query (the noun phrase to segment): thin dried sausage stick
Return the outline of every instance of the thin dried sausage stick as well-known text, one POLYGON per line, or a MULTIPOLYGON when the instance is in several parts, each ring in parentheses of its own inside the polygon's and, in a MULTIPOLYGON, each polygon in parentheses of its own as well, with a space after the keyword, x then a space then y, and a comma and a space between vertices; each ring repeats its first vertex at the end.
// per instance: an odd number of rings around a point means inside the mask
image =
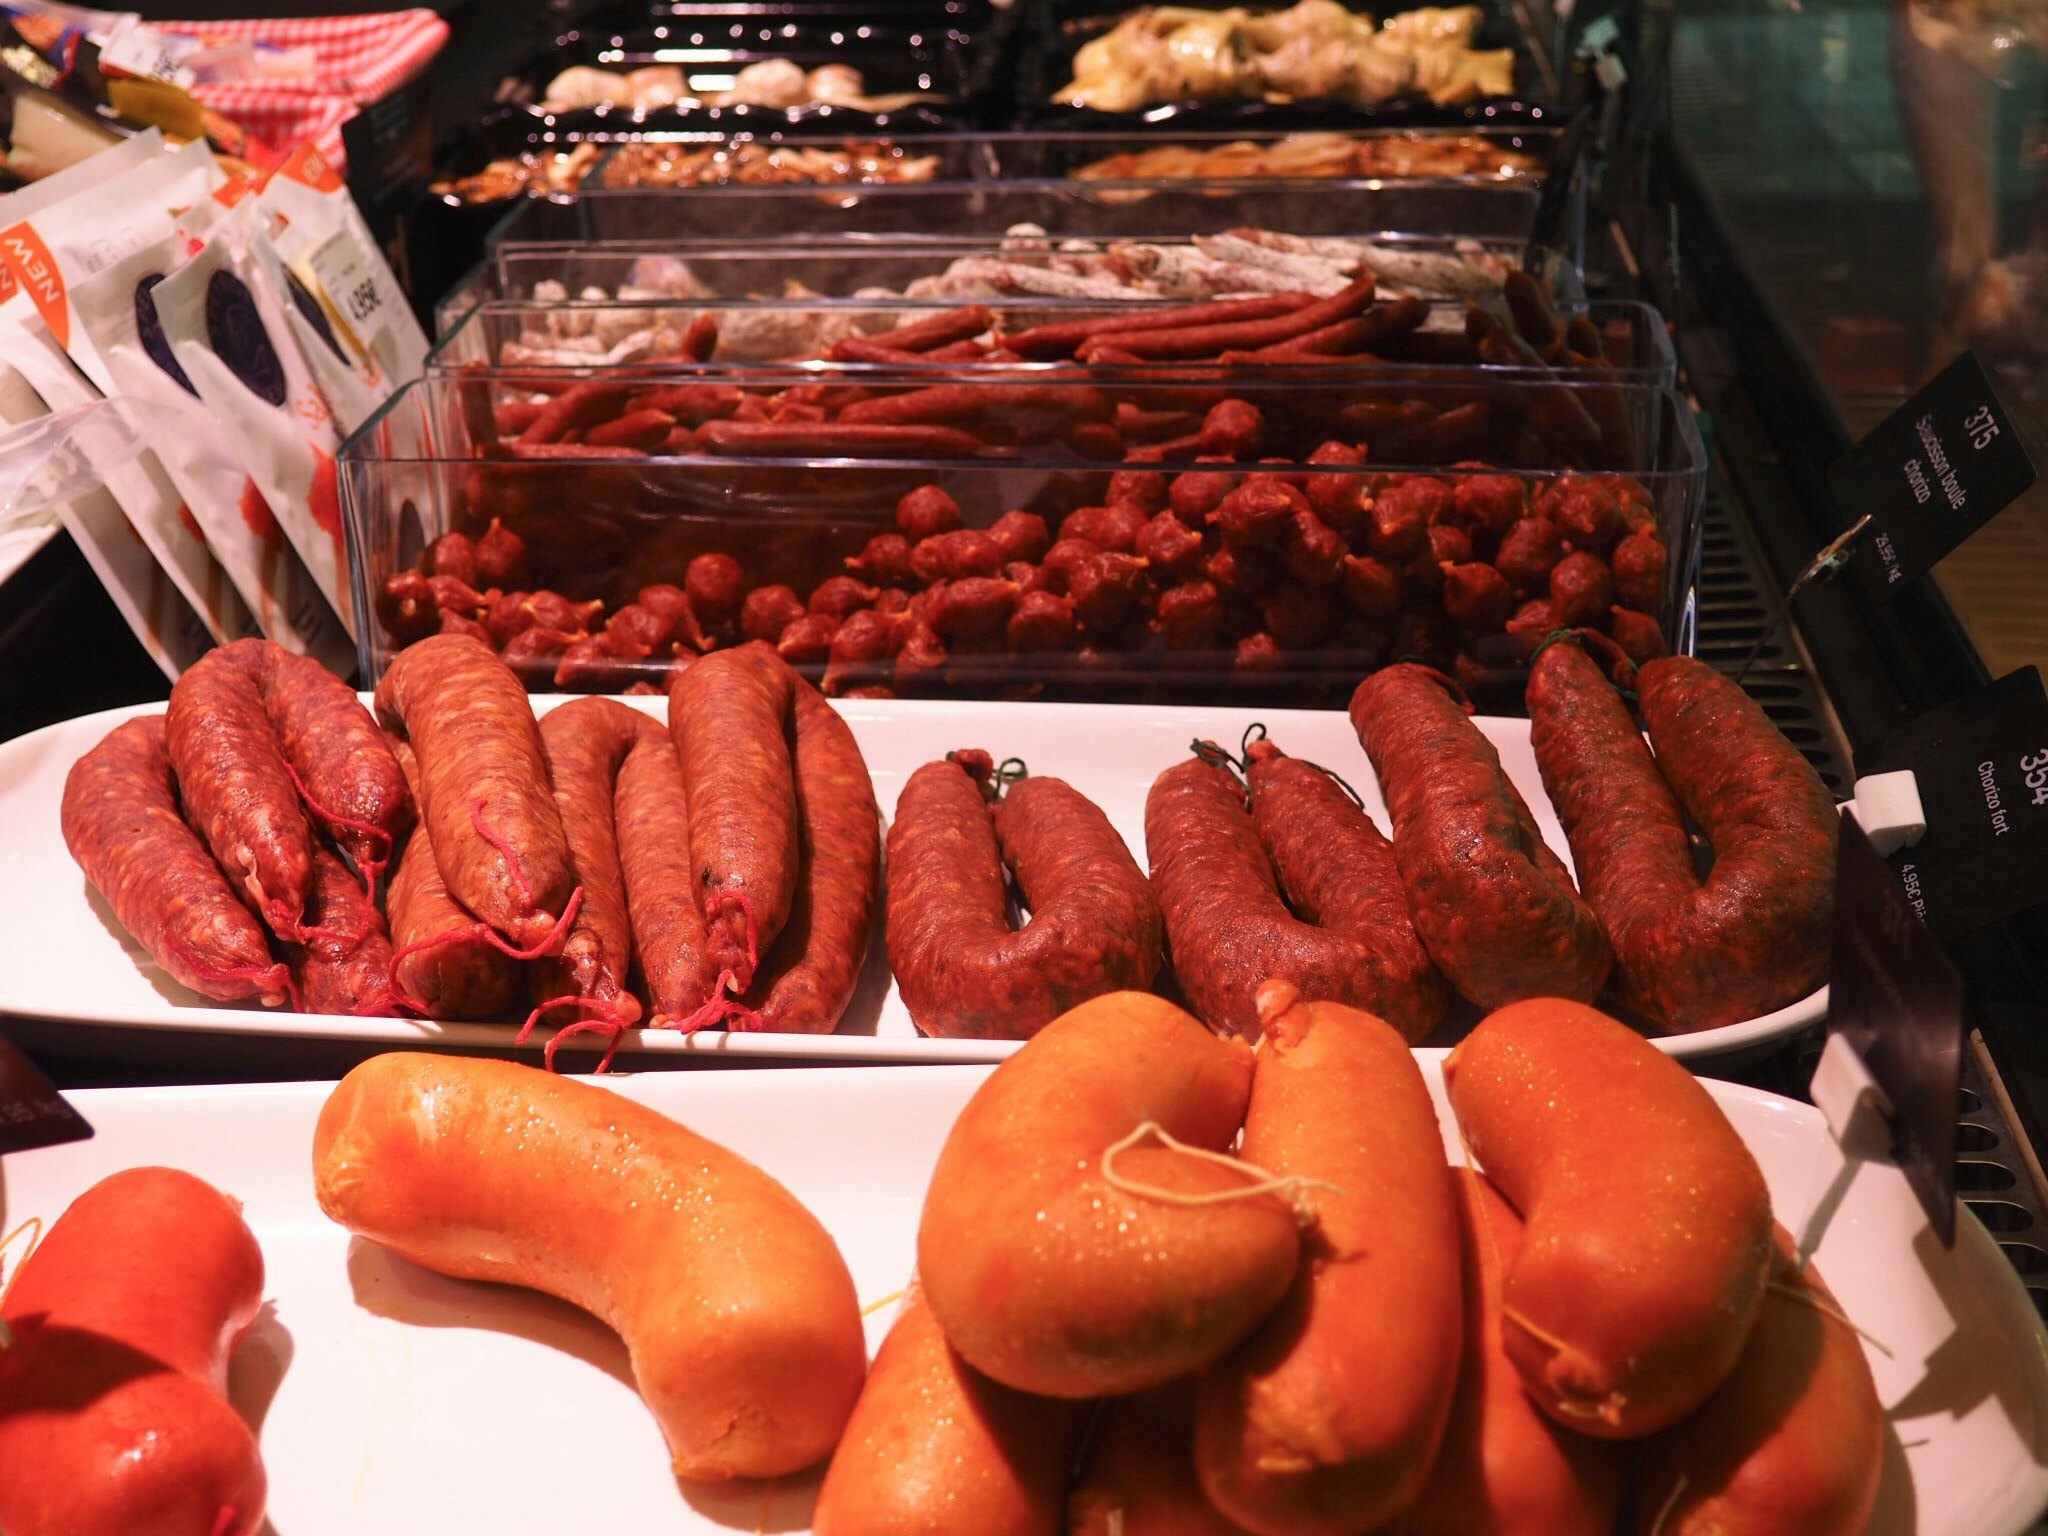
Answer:
MULTIPOLYGON (((987 307, 976 304, 925 317, 886 331, 873 333, 859 339, 863 344, 915 353, 924 353, 981 335, 994 327, 995 317, 987 307)), ((830 357, 844 360, 841 342, 830 351, 830 357)))
POLYGON ((644 735, 628 754, 618 774, 615 805, 617 839, 637 967, 643 978, 650 1007, 648 1026, 693 1029, 720 1017, 707 993, 717 973, 709 968, 697 870, 690 847, 688 803, 680 760, 666 732, 644 735))
POLYGON ((1029 361, 1068 358, 1082 345, 1095 337, 1265 319, 1289 314, 1315 301, 1308 293, 1285 293, 1187 306, 1161 306, 1113 316, 1033 327, 1005 338, 1006 347, 1029 361))
POLYGON ((888 936, 891 965, 906 1007, 922 1033, 951 1037, 1024 1038, 1083 1001, 1110 991, 1146 988, 1158 971, 1163 941, 1161 920, 1148 883, 1102 811, 1061 780, 1028 778, 1013 786, 991 815, 981 785, 993 769, 986 753, 966 752, 919 768, 904 786, 888 836, 888 936), (1031 918, 1021 930, 1010 925, 1004 865, 1012 869, 1031 918))
POLYGON ((1356 998, 1333 998, 1384 1018, 1412 1044, 1440 1023, 1449 1005, 1450 991, 1415 931, 1392 845, 1339 781, 1319 767, 1287 756, 1269 739, 1261 739, 1246 746, 1247 782, 1252 819, 1270 857, 1288 903, 1304 921, 1328 933, 1352 938, 1367 949, 1371 965, 1356 998))
POLYGON ((1193 1009, 1213 1028, 1251 1040, 1259 1035, 1256 990, 1268 979, 1286 979, 1305 995, 1375 1010, 1391 1008, 1419 1028, 1422 1010, 1413 1001, 1402 1007, 1399 984, 1373 946, 1352 934, 1327 930, 1299 920, 1283 901, 1269 854, 1221 750, 1203 743, 1207 750, 1162 772, 1148 793, 1144 818, 1152 885, 1164 917, 1174 972, 1193 1009))
POLYGON ((704 914, 707 960, 718 978, 712 989, 740 997, 751 984, 760 957, 781 933, 794 899, 798 861, 796 798, 791 740, 796 674, 768 645, 751 643, 699 659, 674 682, 669 699, 669 729, 681 762, 689 815, 690 843, 704 914))
POLYGON ((376 711, 383 725, 412 743, 418 766, 415 788, 437 865, 449 891, 470 913, 510 939, 524 959, 558 948, 578 900, 567 838, 548 785, 539 732, 524 686, 488 645, 463 634, 442 634, 416 643, 399 654, 376 689, 376 711))
POLYGON ((585 896, 559 953, 539 961, 535 983, 542 999, 535 1016, 554 1006, 577 1004, 624 1028, 636 1022, 642 1009, 630 992, 631 928, 615 823, 616 779, 627 754, 644 735, 661 735, 659 724, 641 712, 608 697, 573 700, 542 717, 539 728, 552 791, 568 842, 576 880, 585 896))
POLYGON ((266 709, 303 801, 353 863, 367 888, 373 887, 415 819, 414 803, 390 746, 355 693, 319 663, 263 641, 242 641, 225 648, 224 655, 252 645, 263 649, 249 658, 258 668, 266 709))
POLYGON ((203 657, 174 684, 165 718, 165 742, 186 814, 253 911, 280 937, 294 942, 301 936, 315 839, 266 709, 260 682, 239 660, 217 650, 203 657))
MULTIPOLYGON (((509 1007, 523 980, 514 960, 484 937, 490 931, 453 900, 440 870, 430 836, 423 825, 409 838, 396 863, 386 897, 390 931, 395 945, 392 966, 396 995, 406 1007, 429 1018, 463 1020, 495 1017, 509 1007)), ((411 746, 400 744, 394 751, 417 795, 420 776, 411 746)))
POLYGON ((1500 766, 1497 751, 1451 698, 1439 673, 1403 662, 1369 676, 1353 694, 1349 716, 1375 768, 1391 814, 1395 852, 1417 931, 1432 958, 1459 992, 1485 1008, 1536 995, 1588 1000, 1597 995, 1611 968, 1612 952, 1598 918, 1578 893, 1563 865, 1544 843, 1523 800, 1500 766))
MULTIPOLYGON (((1372 303, 1376 280, 1367 273, 1336 294, 1271 318, 1214 324, 1187 325, 1172 329, 1154 329, 1118 334, 1111 345, 1118 351, 1149 362, 1207 359, 1224 350, 1265 348, 1324 328, 1359 314, 1372 303)), ((1079 349, 1082 361, 1091 361, 1092 342, 1079 349)))
POLYGON ((271 958, 263 928, 244 906, 198 836, 180 814, 165 739, 165 717, 157 715, 126 721, 78 760, 68 773, 61 801, 61 828, 68 850, 122 925, 175 981, 217 1002, 254 998, 270 1007, 284 1002, 292 988, 287 968, 271 958))
POLYGON ((865 761, 850 729, 817 689, 800 680, 796 687, 794 767, 801 863, 790 917, 753 983, 763 1030, 799 1033, 830 1033, 836 1026, 852 996, 866 957, 877 888, 881 837, 879 811, 865 761))
POLYGON ((704 454, 743 457, 970 458, 984 454, 988 445, 968 432, 947 426, 851 422, 776 423, 768 422, 718 421, 706 423, 698 432, 698 446, 704 454))
POLYGON ((316 849, 303 947, 293 952, 292 970, 300 991, 302 1008, 309 1013, 357 1016, 396 1016, 400 1003, 393 973, 393 949, 383 918, 370 897, 338 857, 322 848, 316 849))

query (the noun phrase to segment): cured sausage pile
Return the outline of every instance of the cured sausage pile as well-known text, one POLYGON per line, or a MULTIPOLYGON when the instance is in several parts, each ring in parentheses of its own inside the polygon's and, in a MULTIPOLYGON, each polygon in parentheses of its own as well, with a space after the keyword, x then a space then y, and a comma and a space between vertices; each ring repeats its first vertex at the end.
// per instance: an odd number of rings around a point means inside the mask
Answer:
POLYGON ((337 1012, 473 1019, 565 1012, 572 1021, 550 1044, 587 1029, 616 1040, 629 1024, 830 1032, 848 1003, 865 954, 878 877, 879 819, 865 765, 849 730, 825 701, 764 645, 725 650, 677 676, 668 727, 611 699, 580 699, 536 723, 524 688, 492 650, 462 635, 442 635, 407 650, 381 681, 374 720, 340 681, 259 641, 217 650, 178 682, 167 715, 128 721, 74 765, 62 801, 66 844, 124 926, 176 980, 209 998, 337 1012), (399 849, 381 912, 373 896, 394 847, 399 849))
POLYGON ((1702 1086, 1622 1024, 1562 999, 1519 1003, 1488 1018, 1445 1064, 1451 1104, 1478 1169, 1452 1169, 1426 1085, 1398 1033, 1376 1017, 1272 983, 1258 989, 1259 1053, 1147 995, 1103 995, 1055 1021, 991 1076, 956 1120, 925 1197, 915 1284, 869 1376, 826 1476, 814 1522, 820 1536, 925 1530, 1017 1533, 1186 1531, 1326 1536, 1611 1536, 1631 1481, 1642 1530, 1681 1535, 1859 1536, 1876 1504, 1885 1421, 1856 1331, 1776 1229, 1758 1165, 1702 1086), (1067 1471, 1085 1432, 1078 1485, 1067 1471), (1090 1431, 1087 1403, 1109 1398, 1090 1431))
MULTIPOLYGON (((1366 454, 1331 439, 1299 471, 1127 467, 1073 492, 1096 499, 1055 512, 1014 509, 973 528, 958 501, 936 484, 898 498, 892 528, 855 543, 863 524, 843 521, 822 537, 760 537, 767 570, 714 550, 675 561, 673 584, 638 560, 624 571, 595 570, 530 484, 475 536, 450 532, 427 548, 419 569, 387 577, 375 607, 384 633, 399 646, 436 633, 466 633, 495 647, 530 686, 568 692, 660 687, 673 661, 746 640, 767 642, 832 696, 910 696, 952 690, 1038 689, 1067 677, 1096 684, 1125 673, 1135 682, 1182 665, 1225 665, 1245 676, 1359 674, 1392 657, 1421 657, 1454 672, 1470 691, 1518 690, 1522 667, 1544 636, 1563 625, 1600 629, 1638 661, 1663 655, 1668 554, 1648 492, 1625 475, 1527 476, 1462 465, 1444 474, 1368 473, 1366 454), (573 590, 610 590, 628 582, 616 607, 526 588, 549 566, 575 572, 573 590)), ((1206 458, 1249 460, 1263 447, 1267 418, 1255 407, 1227 400, 1209 409, 1194 442, 1206 458)))

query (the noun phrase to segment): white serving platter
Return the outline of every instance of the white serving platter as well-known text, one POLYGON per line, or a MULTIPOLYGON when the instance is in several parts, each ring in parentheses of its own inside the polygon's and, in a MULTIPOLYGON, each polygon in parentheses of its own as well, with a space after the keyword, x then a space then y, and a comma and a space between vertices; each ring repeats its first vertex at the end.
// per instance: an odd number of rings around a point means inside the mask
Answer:
MULTIPOLYGON (((443 1279, 350 1236, 318 1211, 310 1177, 312 1128, 330 1084, 79 1091, 73 1100, 98 1130, 95 1140, 9 1158, 0 1167, 0 1233, 35 1215, 49 1222, 96 1180, 135 1164, 175 1164, 241 1199, 265 1254, 267 1307, 235 1359, 230 1386, 237 1406, 259 1430, 271 1487, 272 1536, 417 1536, 445 1532, 805 1531, 818 1475, 723 1487, 677 1484, 614 1335, 579 1311, 529 1291, 443 1279)), ((1868 1536, 2018 1536, 2048 1504, 2048 1339, 2016 1275, 1974 1216, 1960 1215, 1955 1249, 1941 1248, 1898 1169, 1873 1162, 1848 1173, 1816 1110, 1736 1085, 1707 1084, 1759 1161, 1780 1220, 1797 1235, 1823 1210, 1814 1262, 1868 1342, 1865 1347, 1889 1421, 1880 1510, 1868 1536)), ((773 1073, 645 1073, 601 1080, 740 1152, 792 1188, 836 1237, 865 1305, 886 1299, 906 1281, 927 1178, 954 1118, 988 1068, 877 1068, 850 1097, 844 1072, 816 1068, 773 1073)), ((1461 1157, 1441 1081, 1441 1051, 1420 1052, 1453 1161, 1461 1157)), ((878 1345, 894 1309, 880 1306, 869 1319, 869 1347, 878 1345)))
MULTIPOLYGON (((315 1015, 211 1003, 171 980, 128 936, 87 883, 62 843, 58 806, 69 767, 116 725, 148 708, 112 710, 62 723, 0 745, 0 1010, 17 1045, 74 1055, 89 1049, 86 1025, 208 1038, 257 1035, 377 1047, 399 1046, 507 1050, 513 1033, 502 1025, 315 1015)), ((1344 712, 1338 711, 983 702, 838 700, 865 756, 885 818, 911 771, 957 747, 1023 758, 1033 773, 1064 778, 1101 807, 1144 868, 1143 803, 1156 775, 1186 757, 1195 738, 1213 739, 1235 752, 1249 724, 1261 722, 1284 751, 1332 769, 1355 788, 1384 832, 1389 822, 1371 767, 1344 712)), ((878 913, 867 969, 846 1019, 832 1035, 631 1030, 621 1052, 644 1059, 713 1056, 882 1062, 987 1062, 1009 1055, 1015 1042, 924 1038, 916 1032, 889 976, 878 913)), ((1655 1040, 1660 1048, 1685 1061, 1719 1060, 1723 1066, 1766 1051, 1826 1014, 1826 988, 1760 1019, 1655 1040)), ((1525 720, 1482 717, 1476 722, 1498 749, 1504 768, 1531 806, 1546 840, 1569 863, 1569 848, 1540 782, 1525 720)), ((1449 1045, 1479 1016, 1470 1008, 1457 1012, 1429 1043, 1449 1045)), ((659 719, 666 707, 660 698, 627 698, 659 719)), ((542 695, 534 705, 542 714, 566 700, 542 695)))

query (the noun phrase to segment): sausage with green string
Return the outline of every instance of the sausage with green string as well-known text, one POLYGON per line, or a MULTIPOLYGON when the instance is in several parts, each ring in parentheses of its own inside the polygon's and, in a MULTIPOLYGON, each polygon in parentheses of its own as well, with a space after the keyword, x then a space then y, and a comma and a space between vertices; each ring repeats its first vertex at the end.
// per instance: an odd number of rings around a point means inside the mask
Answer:
POLYGON ((1060 779, 1025 777, 990 807, 996 773, 988 753, 969 749, 916 769, 902 791, 887 839, 887 932, 891 966, 912 1021, 928 1036, 1025 1039, 1066 1010, 1105 992, 1149 987, 1160 966, 1163 938, 1159 911, 1146 878, 1101 810, 1060 779), (1012 873, 1031 918, 1019 929, 1011 924, 1005 867, 1012 873))

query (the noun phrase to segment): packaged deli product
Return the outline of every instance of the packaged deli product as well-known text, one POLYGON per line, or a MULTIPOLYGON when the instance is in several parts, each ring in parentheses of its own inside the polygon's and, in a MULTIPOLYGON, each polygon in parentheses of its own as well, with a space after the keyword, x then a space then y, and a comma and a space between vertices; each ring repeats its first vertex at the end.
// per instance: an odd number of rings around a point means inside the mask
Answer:
POLYGON ((333 411, 312 375, 282 312, 290 300, 278 294, 268 271, 250 253, 260 229, 261 209, 246 199, 221 218, 190 262, 155 286, 150 295, 169 348, 204 403, 224 423, 260 493, 346 627, 354 634, 345 548, 336 490, 335 457, 341 441, 333 411))
POLYGON ((267 638, 346 675, 353 661, 351 644, 333 608, 286 537, 223 423, 206 407, 170 349, 156 314, 153 291, 186 260, 186 237, 176 232, 134 251, 80 284, 71 294, 74 316, 107 368, 114 395, 127 403, 129 419, 152 449, 267 638))

